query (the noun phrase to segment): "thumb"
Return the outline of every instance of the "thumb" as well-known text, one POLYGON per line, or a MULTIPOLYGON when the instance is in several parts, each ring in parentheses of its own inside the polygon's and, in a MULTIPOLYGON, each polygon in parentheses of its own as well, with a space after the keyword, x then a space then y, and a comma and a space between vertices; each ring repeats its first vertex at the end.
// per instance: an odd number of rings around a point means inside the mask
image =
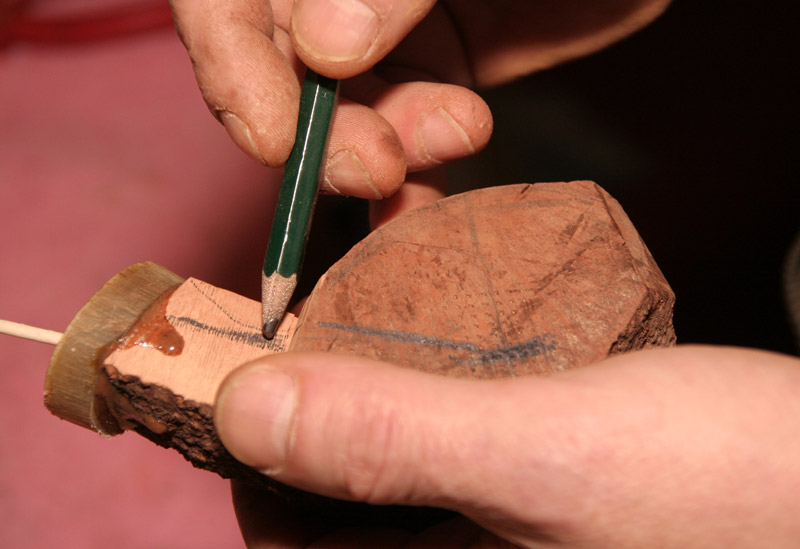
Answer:
POLYGON ((568 539, 572 546, 615 547, 693 547, 766 546, 794 547, 798 538, 797 481, 800 446, 798 442, 800 363, 796 358, 740 349, 687 347, 623 353, 591 367, 578 368, 550 377, 479 381, 433 376, 364 359, 326 354, 282 354, 255 362, 234 372, 223 384, 218 395, 215 420, 220 438, 234 456, 280 481, 323 495, 380 504, 428 505, 456 510, 511 542, 537 547, 568 539))
POLYGON ((504 382, 479 382, 438 377, 361 358, 317 353, 290 353, 265 358, 236 370, 221 386, 215 409, 215 424, 222 442, 237 459, 284 483, 332 497, 381 504, 433 505, 459 510, 485 496, 486 480, 494 475, 493 450, 514 451, 499 439, 504 433, 491 418, 513 413, 506 403, 494 397, 496 387, 504 382))
POLYGON ((435 4, 435 0, 296 0, 292 12, 291 33, 297 53, 308 66, 330 77, 347 78, 368 70, 391 50, 419 23, 435 4))

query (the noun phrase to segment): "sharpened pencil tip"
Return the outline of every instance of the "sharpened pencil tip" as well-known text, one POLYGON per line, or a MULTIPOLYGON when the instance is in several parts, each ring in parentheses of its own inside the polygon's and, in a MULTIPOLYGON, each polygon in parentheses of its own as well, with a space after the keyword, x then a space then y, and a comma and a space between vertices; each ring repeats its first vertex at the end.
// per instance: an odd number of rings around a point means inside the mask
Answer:
POLYGON ((270 276, 265 276, 262 272, 262 332, 265 338, 271 340, 276 332, 286 312, 288 304, 292 296, 297 283, 297 275, 295 274, 287 278, 275 273, 270 276))
POLYGON ((274 337, 278 326, 281 320, 277 318, 271 318, 268 322, 264 323, 262 332, 264 336, 267 340, 272 340, 274 337))

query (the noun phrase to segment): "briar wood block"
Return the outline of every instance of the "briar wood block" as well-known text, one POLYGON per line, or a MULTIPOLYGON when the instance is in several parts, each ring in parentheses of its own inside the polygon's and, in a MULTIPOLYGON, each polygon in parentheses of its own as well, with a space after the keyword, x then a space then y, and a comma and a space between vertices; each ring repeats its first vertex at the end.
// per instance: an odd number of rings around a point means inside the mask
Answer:
POLYGON ((551 373, 595 362, 617 352, 675 343, 671 314, 675 297, 644 243, 616 200, 594 183, 584 182, 526 184, 478 190, 447 198, 403 215, 367 237, 322 277, 307 302, 291 345, 293 349, 332 351, 374 358, 438 374, 479 379, 551 373))
MULTIPOLYGON (((325 274, 310 297, 299 320, 287 314, 274 340, 266 341, 260 334, 261 304, 191 278, 185 281, 152 264, 138 265, 114 278, 103 291, 108 295, 101 301, 92 300, 78 316, 96 319, 68 330, 59 347, 67 348, 117 313, 109 304, 116 299, 141 312, 127 320, 128 329, 104 342, 93 341, 93 377, 69 382, 72 369, 63 374, 58 352, 47 376, 67 379, 47 399, 48 407, 61 417, 88 427, 86 403, 66 415, 59 403, 85 393, 84 402, 102 402, 108 434, 130 428, 161 445, 177 449, 196 466, 248 482, 277 487, 275 483, 235 461, 223 448, 213 428, 213 405, 217 389, 227 374, 243 363, 268 354, 290 350, 323 350, 370 357, 437 374, 480 379, 549 373, 585 365, 615 353, 674 342, 671 315, 674 298, 670 288, 619 204, 592 182, 497 187, 451 197, 402 216, 371 234, 325 274), (140 286, 150 288, 144 295, 129 293, 140 286), (148 283, 150 274, 158 275, 159 284, 148 283), (70 395, 62 388, 73 383, 70 395)), ((306 501, 306 495, 290 490, 295 500, 306 501)))

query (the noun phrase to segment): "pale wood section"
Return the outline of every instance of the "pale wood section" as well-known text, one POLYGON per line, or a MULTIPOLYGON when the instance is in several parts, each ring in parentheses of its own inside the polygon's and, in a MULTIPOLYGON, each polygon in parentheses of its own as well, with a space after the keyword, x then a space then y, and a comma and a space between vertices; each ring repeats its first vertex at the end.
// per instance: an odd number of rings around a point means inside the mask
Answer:
POLYGON ((551 373, 595 362, 611 354, 654 345, 671 345, 675 339, 671 321, 674 295, 640 237, 618 203, 592 181, 496 187, 453 196, 401 216, 367 237, 325 274, 306 303, 291 349, 320 350, 360 355, 444 375, 485 378, 551 373))
POLYGON ((54 351, 45 381, 45 405, 57 416, 107 436, 117 434, 137 421, 159 430, 146 411, 136 412, 122 401, 109 383, 107 372, 109 368, 120 378, 132 377, 144 384, 162 387, 184 400, 211 406, 219 383, 235 367, 249 360, 286 349, 297 319, 287 314, 274 339, 267 342, 261 334, 259 303, 193 279, 186 280, 153 263, 140 263, 118 274, 93 296, 72 321, 54 351))
POLYGON ((169 325, 183 341, 183 350, 174 354, 160 348, 163 332, 151 327, 133 341, 127 337, 103 360, 104 366, 111 366, 121 375, 136 376, 142 384, 153 384, 168 388, 177 395, 197 403, 213 404, 217 388, 227 374, 244 363, 266 355, 285 351, 296 326, 296 316, 286 314, 273 340, 267 340, 262 336, 261 319, 261 307, 259 303, 190 277, 169 298, 160 321, 169 325))
POLYGON ((11 321, 0 319, 0 333, 47 344, 56 345, 60 340, 63 335, 61 332, 45 329, 11 321))
POLYGON ((505 2, 504 14, 499 15, 492 3, 468 1, 454 11, 461 29, 467 51, 474 51, 473 77, 480 86, 491 86, 507 82, 515 76, 521 76, 590 54, 610 45, 641 29, 659 16, 670 5, 670 0, 561 0, 553 2, 505 2), (484 42, 490 38, 494 44, 488 48, 484 42), (515 21, 525 21, 526 25, 518 25, 515 21))
POLYGON ((100 370, 98 359, 107 347, 130 329, 148 307, 161 295, 182 282, 182 278, 151 262, 144 262, 133 266, 115 276, 95 294, 73 319, 56 347, 52 356, 45 381, 44 402, 48 409, 59 417, 108 436, 122 432, 120 428, 109 412, 105 399, 97 395, 95 389, 98 383, 100 370))

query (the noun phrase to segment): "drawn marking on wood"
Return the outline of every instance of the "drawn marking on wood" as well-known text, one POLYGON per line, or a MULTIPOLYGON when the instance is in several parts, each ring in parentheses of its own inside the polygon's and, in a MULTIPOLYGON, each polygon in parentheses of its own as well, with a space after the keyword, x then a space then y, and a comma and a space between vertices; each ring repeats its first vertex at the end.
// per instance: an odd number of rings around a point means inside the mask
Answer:
POLYGON ((433 347, 463 351, 473 355, 465 359, 450 355, 450 360, 457 364, 462 365, 490 364, 500 362, 509 362, 538 356, 551 351, 557 347, 551 334, 538 336, 521 343, 490 349, 484 349, 471 342, 442 339, 411 332, 396 330, 387 330, 328 322, 317 322, 318 327, 326 328, 393 341, 433 347))
POLYGON ((283 338, 276 337, 274 340, 266 340, 258 329, 254 327, 254 331, 248 331, 236 330, 214 326, 201 322, 193 318, 184 316, 178 317, 171 315, 166 318, 175 325, 192 329, 246 345, 276 352, 281 352, 286 350, 286 343, 283 338))
POLYGON ((494 317, 495 328, 503 343, 506 344, 507 340, 503 327, 503 323, 499 305, 496 298, 497 292, 492 279, 491 268, 483 252, 483 246, 480 241, 479 233, 474 215, 474 207, 472 197, 465 194, 466 216, 467 224, 471 240, 474 247, 472 255, 484 276, 486 288, 488 289, 487 296, 491 303, 491 307, 494 317))
POLYGON ((254 324, 247 323, 237 318, 224 307, 195 282, 192 278, 187 281, 196 289, 198 293, 211 303, 233 322, 248 328, 258 331, 260 328, 254 324))

